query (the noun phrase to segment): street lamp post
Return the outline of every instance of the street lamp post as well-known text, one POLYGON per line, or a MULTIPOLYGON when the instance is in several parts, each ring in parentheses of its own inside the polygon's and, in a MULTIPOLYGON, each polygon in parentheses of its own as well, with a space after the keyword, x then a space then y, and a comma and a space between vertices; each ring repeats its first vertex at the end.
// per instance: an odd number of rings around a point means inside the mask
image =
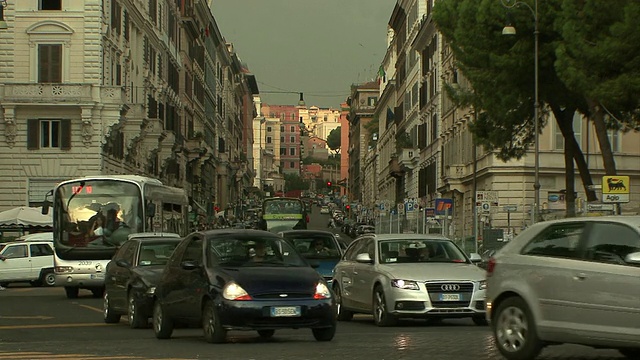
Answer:
MULTIPOLYGON (((534 0, 534 6, 532 7, 527 3, 523 1, 511 0, 500 0, 503 6, 510 9, 522 5, 530 10, 534 19, 534 132, 534 196, 533 217, 532 222, 535 223, 539 220, 540 194, 539 167, 539 82, 539 40, 538 1, 534 0)), ((503 28, 502 35, 516 35, 516 30, 512 24, 508 24, 503 28)))

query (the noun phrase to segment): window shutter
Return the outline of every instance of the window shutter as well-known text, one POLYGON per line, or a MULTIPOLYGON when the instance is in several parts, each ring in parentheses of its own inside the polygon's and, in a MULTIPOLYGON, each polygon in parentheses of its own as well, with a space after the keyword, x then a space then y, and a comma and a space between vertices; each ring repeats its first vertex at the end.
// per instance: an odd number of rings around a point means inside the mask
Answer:
POLYGON ((27 149, 32 150, 39 148, 39 119, 29 119, 27 122, 27 149))
POLYGON ((71 123, 69 119, 62 119, 61 121, 60 119, 61 127, 61 149, 64 150, 69 150, 71 147, 71 123))

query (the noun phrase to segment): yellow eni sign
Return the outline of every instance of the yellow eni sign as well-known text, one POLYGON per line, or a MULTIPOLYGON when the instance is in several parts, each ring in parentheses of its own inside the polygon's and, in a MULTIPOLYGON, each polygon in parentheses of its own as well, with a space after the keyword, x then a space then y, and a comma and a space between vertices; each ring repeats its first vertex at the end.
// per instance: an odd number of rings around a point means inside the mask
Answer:
POLYGON ((603 195, 602 203, 628 203, 630 196, 630 181, 629 176, 619 176, 603 176, 602 183, 602 197, 603 195))

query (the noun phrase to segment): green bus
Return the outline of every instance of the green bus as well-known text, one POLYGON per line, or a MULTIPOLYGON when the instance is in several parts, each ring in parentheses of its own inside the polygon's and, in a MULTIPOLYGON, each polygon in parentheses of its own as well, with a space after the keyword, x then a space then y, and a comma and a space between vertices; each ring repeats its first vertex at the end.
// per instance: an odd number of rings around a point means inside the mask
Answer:
POLYGON ((277 197, 265 199, 262 204, 262 217, 260 223, 260 229, 275 232, 296 229, 307 229, 307 225, 309 221, 309 216, 307 212, 305 204, 299 198, 277 197))

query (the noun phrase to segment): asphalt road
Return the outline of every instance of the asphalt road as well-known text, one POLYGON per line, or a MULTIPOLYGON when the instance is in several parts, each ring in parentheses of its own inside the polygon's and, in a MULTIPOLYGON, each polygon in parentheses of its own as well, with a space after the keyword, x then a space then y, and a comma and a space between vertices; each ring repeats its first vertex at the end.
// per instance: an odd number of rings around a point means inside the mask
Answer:
MULTIPOLYGON (((263 340, 254 332, 230 332, 227 344, 209 344, 203 341, 201 329, 176 329, 171 340, 157 340, 151 329, 131 330, 124 319, 118 324, 105 324, 102 320, 102 300, 92 298, 90 292, 81 292, 80 298, 73 300, 66 299, 62 288, 37 288, 15 285, 0 293, 0 359, 89 359, 93 360, 156 359, 349 359, 434 359, 438 360, 501 359, 494 347, 489 328, 476 326, 467 320, 446 321, 438 325, 429 325, 421 321, 406 321, 393 328, 379 328, 374 325, 370 315, 357 315, 352 322, 340 322, 334 340, 329 343, 315 342, 310 330, 281 330, 271 340, 263 340)), ((614 350, 596 350, 582 346, 563 345, 546 349, 540 359, 608 359, 621 358, 614 350)), ((327 217, 316 212, 312 216, 312 227, 326 229, 327 217)))

